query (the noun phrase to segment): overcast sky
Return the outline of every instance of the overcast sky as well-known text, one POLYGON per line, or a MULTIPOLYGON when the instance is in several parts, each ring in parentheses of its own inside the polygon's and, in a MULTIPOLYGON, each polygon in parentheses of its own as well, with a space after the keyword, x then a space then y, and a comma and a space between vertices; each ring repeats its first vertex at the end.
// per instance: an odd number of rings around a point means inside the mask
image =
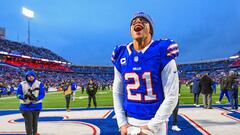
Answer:
POLYGON ((6 27, 6 38, 12 40, 22 42, 27 42, 27 19, 22 15, 21 11, 23 6, 27 7, 35 12, 35 16, 31 21, 31 43, 36 46, 47 48, 60 55, 74 64, 83 65, 111 65, 110 59, 113 48, 117 45, 130 42, 132 40, 129 32, 130 22, 134 13, 141 11, 148 13, 152 18, 154 22, 154 39, 165 38, 169 38, 178 42, 180 49, 180 55, 177 61, 180 63, 219 58, 225 58, 230 56, 240 50, 240 0, 0 0, 0 27, 6 27))

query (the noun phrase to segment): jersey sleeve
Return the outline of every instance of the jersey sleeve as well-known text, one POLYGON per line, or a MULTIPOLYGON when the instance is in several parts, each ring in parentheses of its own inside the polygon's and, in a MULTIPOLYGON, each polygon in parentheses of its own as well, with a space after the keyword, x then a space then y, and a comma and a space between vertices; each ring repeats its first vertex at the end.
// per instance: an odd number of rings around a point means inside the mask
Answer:
POLYGON ((162 104, 161 104, 154 117, 149 121, 148 126, 151 130, 155 132, 159 132, 160 126, 163 123, 167 121, 168 121, 169 118, 177 104, 178 100, 179 88, 179 79, 177 69, 177 67, 174 59, 172 59, 164 68, 162 72, 161 71, 161 76, 164 94, 165 99, 164 100, 162 104))
POLYGON ((175 41, 168 39, 164 39, 159 43, 161 43, 160 48, 160 53, 162 58, 162 62, 163 66, 162 69, 172 60, 176 60, 177 56, 178 58, 179 52, 178 45, 175 41))
POLYGON ((179 50, 178 45, 175 41, 171 40, 169 40, 167 44, 167 50, 166 51, 167 57, 169 57, 173 59, 176 59, 177 58, 179 54, 179 50))
POLYGON ((120 45, 118 46, 116 46, 113 51, 112 54, 111 60, 114 66, 114 68, 115 66, 117 70, 120 71, 121 71, 121 67, 120 63, 121 55, 123 54, 124 48, 126 46, 120 45))
POLYGON ((113 90, 113 96, 114 110, 116 115, 117 123, 119 127, 119 128, 124 125, 127 124, 127 119, 125 113, 126 115, 126 113, 123 108, 124 100, 124 96, 123 79, 121 74, 116 68, 115 66, 114 68, 114 73, 113 90))

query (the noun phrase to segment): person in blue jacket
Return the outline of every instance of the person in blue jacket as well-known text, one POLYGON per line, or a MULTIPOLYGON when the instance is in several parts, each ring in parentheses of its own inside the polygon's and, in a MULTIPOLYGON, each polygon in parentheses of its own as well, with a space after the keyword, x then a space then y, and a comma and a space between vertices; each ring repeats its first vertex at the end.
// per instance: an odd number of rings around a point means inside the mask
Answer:
POLYGON ((71 84, 72 96, 72 101, 75 101, 76 95, 77 84, 76 84, 73 80, 71 84))
POLYGON ((19 109, 23 116, 25 121, 25 128, 27 135, 36 135, 37 133, 38 120, 40 112, 42 109, 42 99, 44 98, 45 94, 44 87, 43 83, 37 80, 36 75, 34 71, 28 71, 26 74, 26 80, 21 82, 18 87, 16 95, 19 99, 20 101, 20 105, 19 109))
POLYGON ((197 74, 195 78, 192 80, 190 81, 193 83, 192 88, 191 90, 194 95, 194 106, 199 107, 200 107, 199 102, 200 89, 199 86, 200 78, 200 74, 197 74))

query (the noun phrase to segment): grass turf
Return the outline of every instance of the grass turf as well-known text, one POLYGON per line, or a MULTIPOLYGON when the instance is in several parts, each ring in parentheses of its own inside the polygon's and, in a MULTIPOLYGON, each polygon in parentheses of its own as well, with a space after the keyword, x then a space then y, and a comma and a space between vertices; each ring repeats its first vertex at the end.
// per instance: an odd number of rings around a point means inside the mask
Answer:
MULTIPOLYGON (((53 93, 48 93, 43 100, 43 108, 65 108, 65 99, 62 92, 51 92, 53 93)), ((103 90, 105 91, 99 90, 96 96, 97 100, 97 106, 100 107, 113 106, 113 104, 112 91, 108 90, 103 90)), ((0 109, 18 109, 19 107, 19 103, 18 99, 14 96, 12 97, 6 97, 0 98, 0 109)), ((88 102, 88 98, 86 93, 85 90, 83 94, 78 90, 77 89, 76 96, 76 100, 74 101, 75 102, 71 101, 70 106, 72 108, 87 107, 88 102)), ((193 104, 193 94, 191 93, 190 92, 189 88, 184 85, 183 85, 181 90, 180 103, 181 104, 193 104)), ((217 100, 218 102, 220 91, 218 87, 217 89, 217 93, 215 95, 214 93, 212 97, 213 105, 217 100)), ((227 103, 227 100, 225 96, 222 101, 223 104, 227 103)), ((202 104, 202 96, 200 95, 199 103, 202 104)), ((239 95, 240 97, 240 92, 239 95)))

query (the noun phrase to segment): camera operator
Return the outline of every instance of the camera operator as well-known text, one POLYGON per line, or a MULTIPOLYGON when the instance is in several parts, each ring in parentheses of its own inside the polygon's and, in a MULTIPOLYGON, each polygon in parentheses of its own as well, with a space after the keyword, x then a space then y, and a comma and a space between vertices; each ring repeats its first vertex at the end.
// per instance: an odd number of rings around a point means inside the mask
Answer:
POLYGON ((28 71, 26 74, 26 80, 21 82, 18 87, 16 96, 20 99, 20 111, 22 114, 24 118, 25 122, 25 128, 27 135, 36 135, 37 133, 38 120, 40 112, 42 109, 42 100, 44 97, 45 96, 44 87, 43 83, 37 80, 36 75, 34 71, 28 71))
POLYGON ((91 99, 93 99, 93 103, 95 108, 97 107, 96 99, 96 95, 95 97, 97 90, 97 85, 93 82, 92 78, 90 81, 89 79, 89 83, 87 85, 86 91, 88 95, 88 108, 92 107, 91 106, 91 99))

